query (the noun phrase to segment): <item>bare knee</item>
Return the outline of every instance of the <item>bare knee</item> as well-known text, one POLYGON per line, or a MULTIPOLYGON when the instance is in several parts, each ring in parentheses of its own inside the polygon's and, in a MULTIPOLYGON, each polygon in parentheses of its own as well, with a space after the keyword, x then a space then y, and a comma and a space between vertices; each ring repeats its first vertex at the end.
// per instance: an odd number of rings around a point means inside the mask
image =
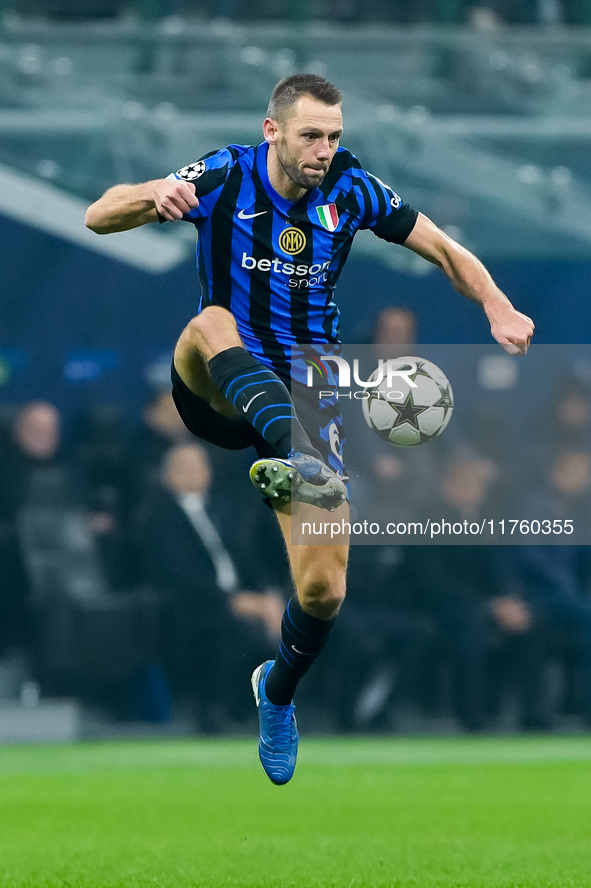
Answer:
POLYGON ((320 619, 329 619, 337 613, 345 597, 346 587, 345 567, 334 563, 331 568, 323 566, 317 567, 301 580, 297 587, 299 601, 305 611, 320 619))
POLYGON ((228 348, 242 345, 233 315, 225 309, 212 305, 190 321, 183 331, 176 346, 174 354, 174 365, 182 380, 192 392, 209 403, 211 407, 224 415, 235 416, 235 411, 212 382, 208 367, 208 361, 216 354, 228 348))
POLYGON ((242 345, 234 317, 228 310, 218 306, 209 306, 191 320, 185 329, 183 336, 190 347, 196 348, 208 360, 220 352, 232 347, 242 345))

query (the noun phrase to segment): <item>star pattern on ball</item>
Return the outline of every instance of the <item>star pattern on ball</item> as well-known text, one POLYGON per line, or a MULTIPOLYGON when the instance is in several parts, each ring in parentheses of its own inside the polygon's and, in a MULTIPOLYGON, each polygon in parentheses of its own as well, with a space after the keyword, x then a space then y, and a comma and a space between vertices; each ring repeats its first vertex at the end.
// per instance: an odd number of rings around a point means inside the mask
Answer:
POLYGON ((406 422, 415 428, 420 432, 417 417, 427 409, 426 407, 416 407, 413 402, 412 389, 408 394, 403 404, 392 403, 392 406, 398 415, 392 428, 396 428, 406 422))
MULTIPOLYGON (((414 447, 435 438, 447 427, 454 410, 454 396, 451 384, 441 369, 431 362, 413 356, 397 358, 387 369, 404 379, 404 388, 402 382, 396 382, 404 391, 396 391, 391 378, 382 379, 380 387, 372 390, 362 404, 364 418, 371 429, 389 444, 402 447, 414 447)), ((379 372, 374 371, 370 384, 379 372)))
POLYGON ((421 376, 431 378, 431 375, 425 368, 424 362, 418 360, 417 367, 416 371, 409 377, 414 381, 417 376, 421 376))
POLYGON ((441 397, 434 404, 434 406, 441 406, 447 409, 453 408, 453 400, 450 392, 450 388, 449 384, 445 387, 438 383, 441 394, 441 397))

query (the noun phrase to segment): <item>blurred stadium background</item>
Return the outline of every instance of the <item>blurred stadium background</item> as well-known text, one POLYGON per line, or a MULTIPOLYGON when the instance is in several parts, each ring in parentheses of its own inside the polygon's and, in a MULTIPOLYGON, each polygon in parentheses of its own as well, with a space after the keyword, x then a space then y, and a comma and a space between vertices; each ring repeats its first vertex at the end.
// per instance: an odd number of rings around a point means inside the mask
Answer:
MULTIPOLYGON (((36 474, 0 510, 1 607, 0 740, 71 739, 133 730, 175 732, 234 730, 249 716, 240 711, 216 713, 188 702, 196 668, 189 655, 169 665, 166 650, 177 635, 165 633, 168 593, 130 568, 129 551, 138 552, 131 524, 146 477, 136 475, 145 406, 165 390, 171 349, 197 301, 193 228, 179 225, 100 238, 83 228, 84 211, 109 185, 160 177, 227 143, 257 143, 270 91, 279 78, 302 69, 324 75, 345 91, 345 143, 367 167, 481 258, 518 307, 536 318, 538 344, 590 343, 591 207, 591 3, 587 0, 372 0, 253 0, 1 0, 0 5, 0 239, 3 257, 0 296, 0 426, 5 451, 3 491, 11 490, 14 427, 30 401, 54 405, 59 415, 62 457, 77 494, 64 493, 63 477, 36 474)), ((582 660, 590 658, 591 628, 580 638, 548 638, 547 611, 530 604, 530 624, 545 626, 511 661, 514 667, 537 655, 531 679, 542 685, 543 710, 524 714, 515 693, 486 715, 454 708, 454 683, 445 672, 434 690, 424 676, 396 716, 385 705, 396 684, 399 636, 428 647, 430 636, 402 601, 391 647, 367 653, 373 664, 348 708, 332 660, 309 695, 309 730, 432 730, 549 728, 582 730, 587 722, 582 660)), ((456 299, 438 273, 409 252, 390 247, 367 233, 358 237, 340 286, 344 341, 369 342, 380 310, 393 303, 415 313, 418 343, 487 343, 487 329, 475 308, 456 299)), ((589 499, 590 357, 578 351, 576 364, 567 369, 584 406, 572 450, 584 455, 582 498, 589 499)), ((251 555, 241 584, 256 591, 289 587, 279 565, 261 573, 251 555)), ((583 624, 589 625, 591 577, 582 551, 571 578, 583 624)), ((390 547, 367 566, 375 583, 396 584, 401 547, 390 547)), ((272 531, 262 516, 259 525, 229 537, 236 560, 272 531)), ((494 655, 503 640, 487 628, 484 637, 494 655)), ((60 448, 28 458, 46 467, 60 448)), ((472 590, 479 604, 497 597, 489 590, 472 590)), ((435 631, 454 637, 441 615, 435 631)), ((382 481, 399 467, 381 464, 382 481)), ((222 457, 212 454, 214 479, 222 457)), ((409 654, 403 668, 418 668, 409 654)))

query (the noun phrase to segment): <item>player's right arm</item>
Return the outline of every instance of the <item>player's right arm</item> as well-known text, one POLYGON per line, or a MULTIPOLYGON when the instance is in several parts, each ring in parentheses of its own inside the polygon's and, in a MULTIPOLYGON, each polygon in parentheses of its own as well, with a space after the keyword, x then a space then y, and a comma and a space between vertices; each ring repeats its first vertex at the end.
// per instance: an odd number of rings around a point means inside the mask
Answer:
POLYGON ((88 208, 85 217, 85 225, 97 234, 105 234, 133 229, 152 222, 161 221, 177 221, 199 205, 194 186, 181 179, 168 178, 153 180, 135 185, 121 184, 108 189, 99 199, 88 208))
POLYGON ((484 266, 477 257, 442 231, 427 217, 420 212, 413 229, 403 245, 442 269, 457 292, 481 305, 490 323, 492 337, 511 355, 526 354, 534 331, 533 321, 526 315, 516 310, 505 294, 499 289, 484 266))

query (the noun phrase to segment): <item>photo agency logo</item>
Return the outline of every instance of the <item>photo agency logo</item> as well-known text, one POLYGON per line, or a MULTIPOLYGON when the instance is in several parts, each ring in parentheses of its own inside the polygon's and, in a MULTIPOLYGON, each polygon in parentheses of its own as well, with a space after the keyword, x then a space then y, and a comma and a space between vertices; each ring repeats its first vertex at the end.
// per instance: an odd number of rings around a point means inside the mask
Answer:
POLYGON ((378 365, 367 379, 361 379, 358 359, 348 360, 340 355, 325 355, 306 358, 306 387, 316 389, 315 378, 319 380, 318 399, 337 401, 344 398, 361 401, 364 419, 371 430, 389 444, 405 447, 416 446, 436 437, 448 426, 453 410, 453 393, 448 378, 437 365, 419 357, 407 356, 390 359, 379 359, 378 365))
POLYGON ((319 399, 330 397, 364 400, 369 398, 372 389, 383 388, 387 400, 396 400, 404 396, 404 392, 396 390, 394 380, 403 380, 407 388, 417 388, 418 384, 413 377, 418 371, 417 359, 379 359, 378 366, 365 381, 360 377, 359 359, 353 359, 353 370, 345 357, 333 355, 325 355, 315 358, 305 357, 306 369, 306 387, 315 388, 315 370, 318 380, 327 386, 327 390, 319 390, 319 399), (344 392, 340 390, 352 388, 352 380, 358 389, 351 392, 344 392), (335 367, 327 367, 328 362, 335 367), (328 390, 328 384, 334 387, 328 390))

